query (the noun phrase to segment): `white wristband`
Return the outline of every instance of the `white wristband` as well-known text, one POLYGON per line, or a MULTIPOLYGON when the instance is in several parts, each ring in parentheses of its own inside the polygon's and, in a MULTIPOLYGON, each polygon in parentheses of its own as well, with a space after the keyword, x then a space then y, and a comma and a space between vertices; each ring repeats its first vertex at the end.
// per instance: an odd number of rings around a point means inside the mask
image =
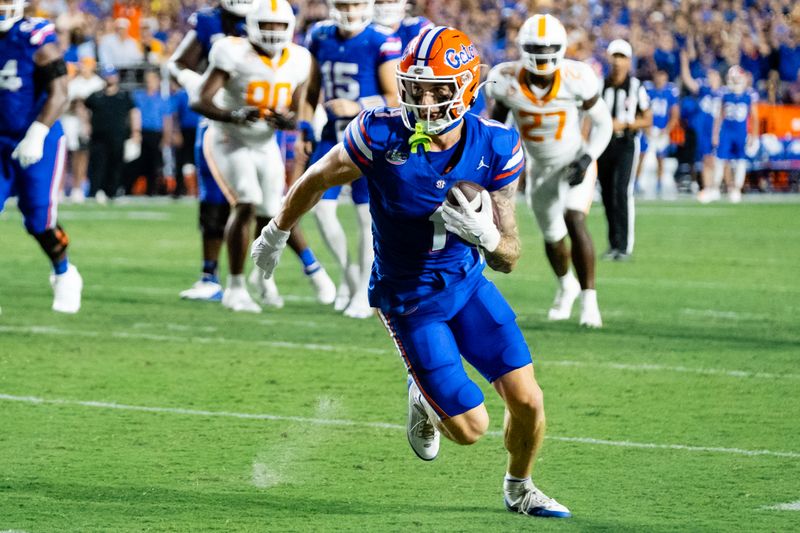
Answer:
POLYGON ((34 121, 30 126, 27 131, 25 137, 34 140, 34 139, 43 143, 48 134, 50 130, 50 127, 38 121, 34 121))

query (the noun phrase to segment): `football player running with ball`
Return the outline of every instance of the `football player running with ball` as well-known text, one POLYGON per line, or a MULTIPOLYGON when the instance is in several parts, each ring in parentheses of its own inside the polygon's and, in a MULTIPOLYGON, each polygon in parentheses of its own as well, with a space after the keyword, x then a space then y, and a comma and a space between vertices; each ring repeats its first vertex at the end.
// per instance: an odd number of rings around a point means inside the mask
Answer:
POLYGON ((574 301, 581 296, 580 326, 599 328, 602 324, 595 287, 595 251, 585 220, 592 203, 597 175, 595 162, 607 146, 612 134, 612 117, 600 93, 600 81, 588 64, 564 59, 567 43, 566 31, 561 23, 550 15, 534 15, 523 24, 518 36, 522 58, 519 62, 503 63, 493 68, 488 77, 487 95, 495 99, 493 118, 504 122, 510 110, 520 131, 527 157, 526 182, 526 197, 544 237, 546 255, 558 279, 558 287, 554 301, 548 313, 548 320, 565 320, 570 318, 574 301), (581 133, 581 120, 584 113, 590 116, 592 127, 586 142, 581 133), (570 271, 570 257, 578 278, 570 271), (567 235, 571 241, 571 250, 566 241, 567 235))
MULTIPOLYGON (((256 0, 254 9, 245 16, 247 39, 230 36, 218 40, 213 44, 209 56, 209 66, 191 108, 212 120, 204 141, 205 158, 216 180, 232 207, 232 214, 226 229, 226 238, 230 260, 230 272, 227 286, 222 297, 222 305, 235 311, 261 312, 261 308, 251 298, 245 285, 243 272, 250 235, 249 229, 254 216, 262 228, 278 211, 284 190, 285 174, 281 153, 274 136, 275 129, 293 129, 294 113, 309 72, 311 59, 307 50, 292 43, 295 17, 287 0, 256 0)), ((274 281, 260 275, 255 276, 261 295, 278 295, 274 281)))
POLYGON ((281 210, 253 244, 251 256, 267 274, 274 270, 292 227, 304 213, 312 209, 328 188, 349 183, 363 174, 369 188, 369 205, 373 218, 375 258, 370 280, 369 301, 377 309, 408 370, 408 439, 413 450, 422 460, 433 460, 439 452, 440 434, 461 445, 473 444, 487 431, 489 419, 481 389, 469 378, 463 366, 461 355, 490 382, 505 402, 505 444, 509 454, 504 486, 505 505, 509 511, 538 516, 569 517, 569 510, 537 489, 530 477, 534 459, 544 437, 545 423, 542 392, 535 379, 530 353, 510 307, 494 285, 482 275, 485 264, 501 272, 511 272, 519 258, 520 246, 514 210, 517 181, 525 162, 517 133, 501 124, 468 113, 479 89, 480 59, 471 41, 459 30, 439 26, 422 32, 407 48, 396 71, 401 108, 377 108, 363 111, 347 126, 343 142, 337 144, 292 186, 281 210), (460 205, 443 204, 449 191, 460 180, 472 181, 483 188, 474 208, 459 190, 452 190, 460 205), (496 207, 498 224, 492 219, 496 207))

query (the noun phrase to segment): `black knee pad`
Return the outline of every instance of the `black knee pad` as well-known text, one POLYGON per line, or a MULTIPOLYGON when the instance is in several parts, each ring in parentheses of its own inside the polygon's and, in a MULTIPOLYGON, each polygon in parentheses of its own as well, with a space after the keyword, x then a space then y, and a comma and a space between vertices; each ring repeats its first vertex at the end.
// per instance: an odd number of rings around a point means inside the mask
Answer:
POLYGON ((33 235, 43 250, 53 262, 58 260, 66 250, 69 244, 69 238, 60 225, 56 225, 56 227, 45 231, 41 233, 33 235))
POLYGON ((230 206, 227 204, 214 204, 203 202, 200 203, 199 219, 200 228, 204 238, 222 239, 227 221, 230 214, 230 206))

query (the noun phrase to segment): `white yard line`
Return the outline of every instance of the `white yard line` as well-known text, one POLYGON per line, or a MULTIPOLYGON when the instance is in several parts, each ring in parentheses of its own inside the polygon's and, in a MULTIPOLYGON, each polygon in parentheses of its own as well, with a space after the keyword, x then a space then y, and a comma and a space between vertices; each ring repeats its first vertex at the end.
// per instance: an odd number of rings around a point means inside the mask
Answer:
POLYGON ((711 368, 697 368, 646 363, 634 364, 605 361, 593 362, 589 361, 555 360, 545 360, 540 361, 546 366, 551 365, 564 366, 593 367, 642 372, 666 372, 687 373, 705 375, 717 375, 738 378, 749 378, 770 379, 774 380, 783 379, 795 380, 800 378, 800 374, 783 374, 735 370, 711 368))
MULTIPOLYGON (((156 342, 178 342, 211 344, 232 343, 249 344, 277 348, 298 348, 330 352, 342 352, 394 356, 395 352, 388 344, 386 348, 373 348, 344 344, 339 345, 315 343, 302 343, 286 341, 253 340, 221 337, 168 335, 134 331, 106 331, 76 330, 47 326, 8 326, 0 325, 0 333, 16 333, 38 335, 54 335, 96 338, 105 338, 138 339, 156 342)), ((800 380, 800 374, 759 372, 727 369, 673 366, 651 363, 625 363, 610 361, 585 361, 535 358, 536 365, 575 367, 604 368, 615 370, 639 372, 667 372, 704 375, 714 375, 735 378, 751 378, 771 380, 800 380)), ((183 331, 184 326, 173 324, 164 324, 168 330, 183 331)), ((135 323, 133 329, 141 327, 148 323, 135 323)), ((200 326, 197 330, 204 331, 204 327, 200 326)), ((270 325, 269 321, 262 324, 270 325)))
POLYGON ((800 511, 800 500, 788 503, 777 504, 770 506, 765 506, 761 508, 764 510, 768 510, 791 511, 800 511))
MULTIPOLYGON (((256 413, 242 413, 226 411, 214 411, 178 408, 129 405, 110 402, 88 401, 61 399, 49 399, 31 396, 23 396, 0 394, 0 401, 6 401, 30 404, 90 407, 94 408, 192 416, 216 417, 259 420, 297 422, 306 424, 399 430, 406 430, 404 425, 381 422, 365 422, 352 420, 329 418, 315 418, 256 413)), ((750 456, 768 456, 785 458, 800 459, 800 453, 795 452, 764 450, 751 450, 736 448, 709 446, 697 446, 678 444, 643 443, 637 442, 599 439, 584 437, 568 437, 547 435, 547 439, 555 441, 583 444, 644 449, 651 449, 714 453, 750 456)), ((487 435, 501 437, 503 432, 491 431, 487 435)))
POLYGON ((768 314, 749 313, 743 312, 717 310, 713 309, 700 309, 684 308, 680 310, 681 314, 689 316, 736 320, 753 321, 765 320, 771 318, 768 314))

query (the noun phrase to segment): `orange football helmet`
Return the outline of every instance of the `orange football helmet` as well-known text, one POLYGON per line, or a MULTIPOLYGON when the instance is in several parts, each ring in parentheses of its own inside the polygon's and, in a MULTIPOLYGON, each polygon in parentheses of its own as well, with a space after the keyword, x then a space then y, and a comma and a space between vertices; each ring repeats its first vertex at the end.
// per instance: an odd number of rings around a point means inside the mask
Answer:
POLYGON ((459 121, 474 103, 480 83, 480 57, 475 47, 464 33, 452 27, 437 26, 426 30, 412 40, 405 50, 396 71, 401 108, 405 111, 402 116, 407 128, 414 130, 410 115, 422 126, 424 132, 434 134, 441 133, 459 121), (428 91, 434 94, 434 103, 422 103, 428 91))

